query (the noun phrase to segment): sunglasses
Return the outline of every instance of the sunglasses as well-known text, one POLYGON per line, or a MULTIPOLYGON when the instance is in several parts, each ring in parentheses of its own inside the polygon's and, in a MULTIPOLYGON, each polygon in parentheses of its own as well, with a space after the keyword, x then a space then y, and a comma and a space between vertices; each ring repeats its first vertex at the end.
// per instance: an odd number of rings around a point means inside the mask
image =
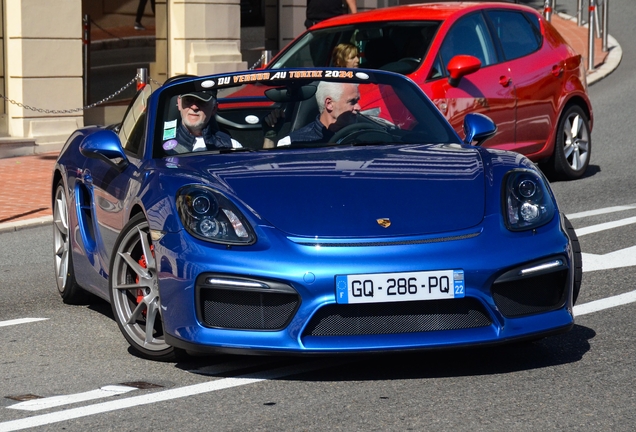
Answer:
POLYGON ((200 107, 206 106, 210 104, 214 104, 216 102, 214 98, 213 98, 208 101, 207 102, 200 99, 193 97, 187 96, 185 97, 181 97, 182 104, 183 106, 187 106, 196 105, 200 107))

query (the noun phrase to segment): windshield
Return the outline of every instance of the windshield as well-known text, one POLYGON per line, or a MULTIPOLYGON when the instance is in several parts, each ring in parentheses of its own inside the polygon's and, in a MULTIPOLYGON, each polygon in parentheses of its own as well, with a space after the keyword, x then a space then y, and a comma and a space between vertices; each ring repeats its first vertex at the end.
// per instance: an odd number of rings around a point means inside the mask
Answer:
POLYGON ((406 74, 412 73, 419 67, 426 55, 440 23, 436 21, 419 21, 415 22, 387 22, 365 23, 322 29, 309 32, 287 49, 271 67, 275 69, 279 68, 336 66, 351 67, 338 61, 338 50, 345 46, 350 46, 357 51, 360 67, 385 70, 406 74))
POLYGON ((160 90, 154 134, 154 157, 163 157, 179 154, 204 152, 223 153, 246 151, 289 151, 310 147, 458 143, 462 142, 432 103, 413 82, 399 75, 356 69, 307 69, 238 73, 189 80, 160 90))

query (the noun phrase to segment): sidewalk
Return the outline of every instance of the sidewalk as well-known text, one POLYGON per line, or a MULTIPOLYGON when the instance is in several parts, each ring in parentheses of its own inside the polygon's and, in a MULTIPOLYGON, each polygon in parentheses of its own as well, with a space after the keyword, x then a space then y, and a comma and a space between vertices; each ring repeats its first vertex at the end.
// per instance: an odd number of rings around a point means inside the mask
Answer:
POLYGON ((58 154, 55 152, 28 156, 0 159, 0 219, 0 232, 40 223, 50 223, 52 215, 51 190, 52 174, 54 165, 58 154))
MULTIPOLYGON (((51 201, 52 191, 52 172, 58 153, 49 153, 4 159, 0 159, 0 232, 13 231, 32 226, 52 223, 52 205, 51 201)), ((608 38, 609 52, 603 52, 601 39, 596 39, 594 59, 595 69, 587 75, 587 84, 592 84, 606 76, 619 66, 622 55, 621 47, 611 35, 608 38)), ((577 26, 576 20, 562 14, 553 14, 552 23, 572 47, 584 57, 584 64, 587 65, 588 38, 588 28, 577 26)), ((130 27, 108 28, 109 34, 93 35, 100 39, 108 36, 127 37, 133 34, 139 35, 153 32, 150 28, 144 32, 133 32, 130 27)))

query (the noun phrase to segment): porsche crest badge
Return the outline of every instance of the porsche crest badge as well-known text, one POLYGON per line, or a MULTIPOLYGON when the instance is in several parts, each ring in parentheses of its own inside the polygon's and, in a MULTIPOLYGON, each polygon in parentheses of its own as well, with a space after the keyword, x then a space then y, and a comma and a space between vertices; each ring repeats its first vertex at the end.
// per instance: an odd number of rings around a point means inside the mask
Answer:
POLYGON ((388 228, 391 224, 391 222, 389 218, 380 218, 376 220, 379 225, 384 228, 388 228))

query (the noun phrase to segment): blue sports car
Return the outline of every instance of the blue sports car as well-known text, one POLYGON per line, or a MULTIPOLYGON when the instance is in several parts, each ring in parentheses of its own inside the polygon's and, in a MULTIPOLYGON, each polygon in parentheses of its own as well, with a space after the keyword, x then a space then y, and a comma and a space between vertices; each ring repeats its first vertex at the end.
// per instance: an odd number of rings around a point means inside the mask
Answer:
POLYGON ((109 301, 119 328, 132 347, 144 358, 171 361, 189 351, 276 354, 336 354, 410 350, 490 344, 539 338, 569 330, 573 325, 573 306, 581 285, 581 252, 573 227, 560 211, 548 182, 531 161, 519 154, 480 147, 497 129, 491 120, 481 114, 466 115, 462 140, 417 85, 402 75, 377 70, 316 68, 238 72, 202 77, 176 76, 154 91, 147 85, 136 94, 120 125, 83 127, 72 134, 60 154, 53 173, 54 255, 58 291, 66 303, 84 302, 87 291, 109 301))

